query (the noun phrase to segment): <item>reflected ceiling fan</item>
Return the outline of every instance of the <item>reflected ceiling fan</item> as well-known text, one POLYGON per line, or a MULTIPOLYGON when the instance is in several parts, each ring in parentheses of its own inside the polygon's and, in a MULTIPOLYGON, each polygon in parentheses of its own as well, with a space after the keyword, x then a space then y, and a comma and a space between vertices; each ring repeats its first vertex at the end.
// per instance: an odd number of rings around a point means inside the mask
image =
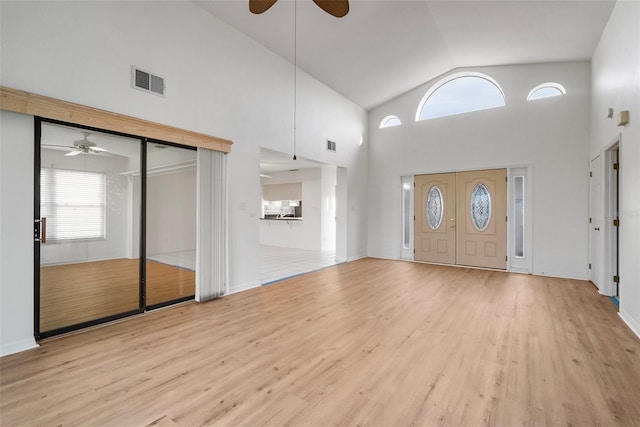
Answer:
POLYGON ((42 145, 45 147, 57 149, 64 149, 66 150, 70 148, 73 150, 65 154, 65 156, 76 156, 80 154, 98 154, 105 153, 109 152, 105 149, 97 146, 97 144, 87 139, 91 133, 90 132, 82 131, 83 139, 78 140, 74 141, 72 146, 42 145))
MULTIPOLYGON (((321 9, 333 16, 338 18, 343 17, 349 12, 349 4, 348 0, 313 0, 321 9)), ((262 14, 275 4, 277 0, 249 0, 249 8, 252 13, 257 14, 262 14)))

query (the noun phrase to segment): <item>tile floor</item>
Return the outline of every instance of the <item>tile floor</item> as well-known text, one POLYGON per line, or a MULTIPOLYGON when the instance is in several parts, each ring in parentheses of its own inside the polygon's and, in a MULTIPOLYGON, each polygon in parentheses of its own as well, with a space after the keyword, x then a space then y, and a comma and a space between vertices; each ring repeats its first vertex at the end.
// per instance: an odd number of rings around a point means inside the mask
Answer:
POLYGON ((317 251, 278 247, 265 245, 260 245, 260 280, 263 285, 271 283, 285 278, 312 271, 336 264, 334 251, 317 251))

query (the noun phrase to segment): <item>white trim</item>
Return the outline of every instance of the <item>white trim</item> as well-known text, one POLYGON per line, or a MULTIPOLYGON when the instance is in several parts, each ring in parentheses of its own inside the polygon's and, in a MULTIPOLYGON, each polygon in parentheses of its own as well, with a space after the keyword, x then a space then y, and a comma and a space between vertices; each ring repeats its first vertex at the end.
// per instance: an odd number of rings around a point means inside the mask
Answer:
POLYGON ((409 204, 409 216, 413 218, 415 209, 415 186, 414 188, 415 179, 415 175, 403 175, 401 178, 401 208, 400 223, 401 234, 400 239, 401 259, 412 260, 414 259, 414 225, 415 221, 409 221, 409 247, 404 249, 403 242, 403 234, 404 220, 402 213, 404 206, 402 205, 403 199, 404 187, 405 183, 409 183, 410 187, 409 204))
MULTIPOLYGON (((379 125, 379 129, 385 128, 399 126, 402 124, 402 120, 396 115, 388 115, 382 119, 379 125), (388 122, 393 119, 397 119, 400 123, 388 125, 387 122, 388 122)), ((359 143, 362 144, 362 143, 363 142, 359 143)))
POLYGON ((560 95, 553 95, 540 98, 537 98, 531 99, 531 96, 537 91, 543 88, 549 87, 552 88, 558 89, 561 93, 561 95, 566 95, 566 90, 561 84, 553 82, 546 82, 548 83, 544 83, 540 84, 532 89, 527 96, 527 101, 542 99, 555 96, 560 96, 560 95))
POLYGON ((618 314, 621 318, 631 330, 635 333, 638 338, 640 338, 640 324, 635 321, 626 311, 622 310, 621 309, 618 313, 618 314))
MULTIPOLYGON (((616 191, 615 187, 614 172, 612 167, 613 159, 612 152, 618 149, 618 162, 620 162, 622 151, 622 139, 619 133, 603 150, 601 156, 601 216, 601 222, 600 226, 603 233, 601 241, 601 248, 599 252, 601 256, 600 285, 599 288, 602 295, 615 296, 615 284, 612 279, 615 273, 616 253, 615 227, 613 225, 611 215, 606 214, 615 208, 613 195, 616 191)), ((617 235, 622 237, 622 224, 617 235)))
POLYGON ((258 280, 259 281, 254 281, 244 284, 236 286, 230 286, 227 293, 220 298, 222 298, 226 297, 226 296, 245 291, 252 289, 258 288, 262 285, 260 281, 258 280))
POLYGON ((0 356, 5 356, 16 353, 39 347, 34 338, 29 338, 2 345, 0 349, 0 356))
POLYGON ((425 104, 429 98, 434 92, 447 83, 458 78, 469 77, 476 77, 484 79, 492 83, 498 88, 502 95, 503 100, 506 106, 506 97, 504 91, 495 79, 485 74, 472 71, 462 71, 464 72, 459 72, 448 75, 439 80, 429 88, 419 103, 416 111, 415 118, 415 122, 421 121, 420 116, 425 104))
POLYGON ((532 201, 533 193, 533 182, 530 164, 525 166, 513 167, 508 167, 507 202, 508 229, 507 236, 508 271, 515 272, 522 272, 531 273, 533 268, 532 258, 533 250, 533 205, 532 201), (524 257, 515 257, 515 247, 514 243, 515 233, 515 212, 514 187, 515 177, 524 177, 524 249, 524 257))

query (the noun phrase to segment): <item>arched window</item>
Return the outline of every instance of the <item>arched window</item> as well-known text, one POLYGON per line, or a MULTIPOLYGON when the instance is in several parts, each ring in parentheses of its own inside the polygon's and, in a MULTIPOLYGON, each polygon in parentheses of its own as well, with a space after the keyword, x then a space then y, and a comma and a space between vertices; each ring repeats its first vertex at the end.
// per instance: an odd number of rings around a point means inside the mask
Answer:
POLYGON ((550 97, 559 96, 566 94, 565 88, 561 85, 557 83, 552 82, 548 82, 539 85, 532 89, 528 96, 527 95, 527 100, 533 100, 550 97))
POLYGON ((504 94, 497 82, 490 77, 480 73, 466 72, 448 76, 437 83, 423 96, 416 113, 416 121, 493 108, 504 106, 505 102, 504 94))
POLYGON ((402 124, 400 119, 397 116, 393 115, 389 115, 382 119, 380 123, 379 128, 385 128, 389 127, 398 126, 402 124))

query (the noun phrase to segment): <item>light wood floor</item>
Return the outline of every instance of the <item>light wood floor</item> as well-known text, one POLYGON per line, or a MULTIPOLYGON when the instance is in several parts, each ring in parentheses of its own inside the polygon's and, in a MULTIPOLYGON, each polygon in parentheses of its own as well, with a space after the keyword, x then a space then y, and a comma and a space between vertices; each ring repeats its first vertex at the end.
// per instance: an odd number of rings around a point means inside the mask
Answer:
POLYGON ((614 304, 587 282, 395 261, 364 259, 208 302, 184 304, 42 343, 42 347, 0 359, 0 424, 4 426, 56 425, 155 426, 233 426, 444 425, 457 426, 576 425, 640 425, 640 341, 618 318, 614 304))
MULTIPOLYGON (((41 331, 48 331, 137 309, 139 305, 139 259, 113 259, 101 261, 42 267, 40 271, 41 277, 41 309, 40 313, 41 331)), ((147 305, 152 305, 192 295, 195 293, 195 273, 192 271, 148 260, 146 265, 147 277, 147 305)))

